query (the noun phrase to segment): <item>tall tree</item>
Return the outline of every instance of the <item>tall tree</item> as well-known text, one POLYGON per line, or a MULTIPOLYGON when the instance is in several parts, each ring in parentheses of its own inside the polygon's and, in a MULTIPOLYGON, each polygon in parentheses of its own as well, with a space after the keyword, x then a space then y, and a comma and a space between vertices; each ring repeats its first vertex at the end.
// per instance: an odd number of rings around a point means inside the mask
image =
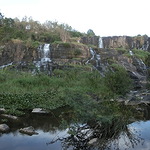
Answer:
POLYGON ((87 35, 90 36, 95 36, 95 34, 93 30, 91 29, 90 28, 87 32, 87 35))

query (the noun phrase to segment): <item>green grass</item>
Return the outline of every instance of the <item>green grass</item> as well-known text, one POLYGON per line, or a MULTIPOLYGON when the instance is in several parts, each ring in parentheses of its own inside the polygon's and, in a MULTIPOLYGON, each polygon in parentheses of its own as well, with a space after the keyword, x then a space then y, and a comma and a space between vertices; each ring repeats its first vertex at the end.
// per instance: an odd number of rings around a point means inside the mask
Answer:
POLYGON ((149 52, 142 50, 136 49, 134 49, 132 50, 136 57, 143 60, 145 63, 145 61, 148 57, 150 54, 149 52))
MULTIPOLYGON (((106 75, 104 79, 97 70, 92 72, 86 67, 80 67, 76 66, 69 68, 62 70, 57 69, 53 71, 53 75, 51 77, 47 75, 43 74, 33 75, 29 73, 23 72, 3 70, 0 71, 0 107, 6 108, 10 113, 15 114, 19 114, 21 110, 28 109, 32 109, 36 107, 40 107, 46 109, 50 109, 50 110, 66 106, 70 106, 72 108, 76 110, 76 114, 80 116, 85 116, 94 115, 98 108, 97 107, 98 101, 100 102, 105 99, 109 99, 125 93, 129 90, 129 86, 123 83, 128 81, 126 80, 121 80, 120 86, 117 81, 119 78, 119 74, 123 74, 126 72, 120 71, 115 72, 110 76, 106 75), (116 91, 110 87, 109 82, 113 85, 116 89, 116 91), (125 89, 125 91, 121 92, 118 90, 122 90, 125 89), (124 88, 121 88, 123 84, 124 88), (88 114, 87 110, 90 110, 88 114)), ((124 78, 128 79, 125 73, 124 78)))

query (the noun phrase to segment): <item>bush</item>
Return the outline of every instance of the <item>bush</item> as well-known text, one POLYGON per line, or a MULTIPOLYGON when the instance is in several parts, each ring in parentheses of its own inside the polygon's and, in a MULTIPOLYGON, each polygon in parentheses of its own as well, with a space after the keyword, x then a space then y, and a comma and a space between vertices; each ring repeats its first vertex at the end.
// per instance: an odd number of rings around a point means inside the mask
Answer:
POLYGON ((82 50, 78 49, 75 49, 74 51, 74 55, 77 56, 81 55, 82 54, 82 50))
POLYGON ((110 71, 106 73, 106 75, 104 79, 104 84, 107 88, 111 94, 109 95, 116 95, 114 94, 120 95, 124 95, 130 90, 132 81, 131 80, 128 74, 125 69, 117 65, 113 65, 115 71, 114 72, 110 71))
POLYGON ((137 49, 134 49, 132 50, 136 57, 143 60, 145 62, 148 57, 149 57, 150 53, 149 52, 137 49))

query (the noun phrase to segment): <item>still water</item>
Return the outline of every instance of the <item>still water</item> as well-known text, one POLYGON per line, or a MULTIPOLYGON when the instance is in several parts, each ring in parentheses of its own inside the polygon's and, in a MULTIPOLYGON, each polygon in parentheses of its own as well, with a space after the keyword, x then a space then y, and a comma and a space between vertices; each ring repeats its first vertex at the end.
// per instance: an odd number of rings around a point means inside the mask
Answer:
MULTIPOLYGON (((20 117, 19 121, 15 121, 7 120, 0 118, 0 123, 4 122, 10 126, 11 130, 7 133, 0 133, 0 150, 66 150, 75 150, 79 149, 88 150, 106 150, 111 149, 126 150, 150 150, 150 121, 149 117, 143 118, 143 120, 134 121, 131 123, 118 128, 116 128, 121 130, 115 133, 115 131, 111 136, 107 135, 105 141, 103 137, 98 139, 98 135, 96 138, 96 142, 91 145, 89 143, 89 138, 91 140, 94 136, 91 139, 90 137, 91 132, 93 136, 96 132, 100 132, 99 137, 102 135, 101 130, 94 132, 95 128, 90 128, 88 124, 85 129, 82 124, 76 131, 81 132, 76 138, 68 134, 68 125, 62 125, 61 119, 58 114, 56 115, 52 114, 46 115, 33 114, 29 113, 26 116, 20 117), (39 134, 30 136, 19 132, 19 128, 27 127, 32 125, 39 134), (86 135, 84 140, 80 136, 83 131, 88 131, 88 135, 86 135), (55 141, 55 142, 50 144, 51 141, 55 141), (60 138, 63 140, 56 140, 60 138), (103 138, 103 143, 101 142, 103 138), (78 130, 82 128, 82 130, 78 130)), ((104 133, 107 134, 107 127, 104 133)))

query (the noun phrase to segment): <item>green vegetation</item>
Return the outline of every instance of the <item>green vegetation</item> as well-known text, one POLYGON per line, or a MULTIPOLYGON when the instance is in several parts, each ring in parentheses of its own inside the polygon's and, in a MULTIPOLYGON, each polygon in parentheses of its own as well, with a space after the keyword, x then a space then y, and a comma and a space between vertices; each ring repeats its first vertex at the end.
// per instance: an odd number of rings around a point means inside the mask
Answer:
POLYGON ((82 50, 80 49, 75 49, 74 51, 74 55, 77 56, 81 55, 82 54, 82 50))
POLYGON ((116 48, 116 49, 119 53, 124 54, 128 52, 128 50, 124 48, 116 48))
POLYGON ((118 95, 125 95, 131 87, 132 83, 132 82, 128 74, 125 69, 120 66, 116 64, 112 64, 112 66, 115 71, 115 72, 110 71, 108 72, 107 73, 105 79, 105 85, 107 86, 108 90, 108 94, 113 95, 111 96, 115 95, 112 93, 116 93, 118 95))
POLYGON ((95 34, 93 30, 91 29, 90 28, 87 32, 87 35, 90 36, 95 36, 95 34))
MULTIPOLYGON (((121 105, 113 101, 110 102, 110 99, 114 99, 118 97, 126 94, 130 89, 132 83, 126 71, 122 67, 112 63, 111 69, 113 68, 114 72, 110 71, 107 72, 103 78, 98 71, 91 71, 91 66, 70 66, 64 69, 55 69, 51 76, 46 75, 42 73, 33 76, 32 74, 26 72, 12 71, 5 69, 0 71, 0 108, 3 107, 7 110, 7 113, 21 115, 24 110, 31 110, 36 107, 38 107, 49 110, 52 110, 63 107, 68 106, 71 108, 73 115, 82 118, 82 120, 87 120, 90 118, 95 118, 98 120, 109 121, 116 117, 121 115, 120 111, 121 105)), ((87 34, 81 33, 73 29, 69 25, 65 24, 60 24, 56 22, 47 21, 43 24, 33 20, 32 18, 23 18, 21 22, 18 18, 13 19, 1 17, 0 22, 0 45, 11 41, 14 43, 24 43, 27 47, 31 47, 36 48, 42 43, 47 43, 58 44, 62 45, 66 49, 72 48, 72 54, 74 58, 81 55, 82 53, 81 47, 85 45, 78 42, 82 36, 96 36, 92 29, 88 30, 87 34)), ((148 56, 149 56, 146 52, 142 52, 135 50, 132 51, 140 58, 148 61, 148 56)), ((127 50, 121 48, 117 50, 123 54, 126 54, 127 50)), ((96 50, 99 50, 95 45, 89 45, 96 50)), ((2 51, 4 47, 1 47, 0 51, 2 51)), ((113 63, 114 60, 108 60, 113 63)))
POLYGON ((61 41, 56 41, 52 43, 55 44, 59 44, 63 46, 65 48, 71 48, 71 43, 65 42, 65 43, 61 41))
POLYGON ((43 74, 39 74, 34 76, 31 74, 23 72, 19 72, 4 70, 0 70, 0 107, 3 107, 13 114, 18 113, 18 111, 26 109, 32 109, 36 107, 41 107, 45 109, 54 109, 59 108, 65 106, 69 106, 75 109, 78 114, 83 115, 92 107, 96 109, 91 109, 87 115, 94 115, 97 110, 97 104, 103 99, 107 100, 113 97, 116 97, 122 94, 124 94, 128 91, 130 86, 128 81, 129 79, 127 75, 121 67, 116 71, 110 75, 106 74, 106 78, 102 78, 98 71, 91 72, 85 67, 78 67, 73 67, 61 70, 57 69, 53 71, 53 75, 51 77, 43 74), (110 83, 116 88, 114 90, 111 85, 110 88, 110 83), (119 78, 123 76, 123 81, 119 78), (120 80, 121 82, 120 86, 119 84, 120 80), (107 80, 110 82, 108 84, 107 80))
POLYGON ((28 45, 26 46, 31 46, 35 47, 37 45, 34 43, 52 43, 56 41, 67 42, 69 39, 74 38, 81 37, 86 34, 80 33, 80 32, 75 30, 70 26, 67 24, 59 24, 58 22, 46 21, 45 23, 41 24, 40 22, 34 21, 31 17, 29 18, 25 17, 21 20, 20 20, 17 18, 14 19, 1 16, 1 12, 0 14, 1 18, 0 19, 0 44, 5 43, 13 39, 17 39, 23 41, 28 45))
POLYGON ((137 49, 134 49, 132 50, 134 54, 137 58, 141 59, 145 62, 148 57, 149 57, 150 53, 149 52, 137 49))

